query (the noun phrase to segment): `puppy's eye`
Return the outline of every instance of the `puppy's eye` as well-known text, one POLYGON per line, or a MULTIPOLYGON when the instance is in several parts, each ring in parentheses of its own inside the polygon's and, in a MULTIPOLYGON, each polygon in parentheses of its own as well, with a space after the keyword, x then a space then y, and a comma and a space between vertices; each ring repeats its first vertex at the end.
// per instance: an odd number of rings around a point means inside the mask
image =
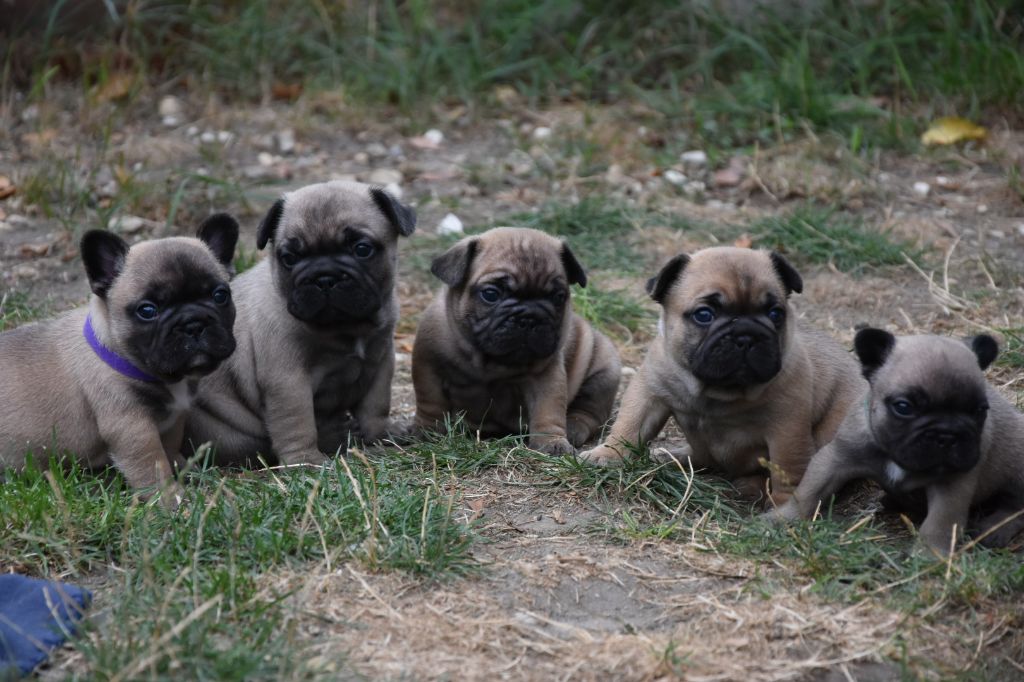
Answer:
POLYGON ((353 247, 353 252, 356 257, 362 259, 367 259, 374 255, 376 250, 374 246, 367 242, 359 242, 353 247))
POLYGON ((706 326, 711 324, 714 320, 716 316, 714 311, 711 307, 703 306, 693 311, 690 315, 693 322, 701 326, 706 326))
POLYGON ((219 305, 226 305, 230 299, 230 292, 228 288, 224 286, 219 286, 213 291, 212 298, 215 303, 219 305))
POLYGON ((502 293, 499 288, 492 286, 487 286, 480 290, 478 295, 484 303, 492 304, 497 302, 500 300, 502 293))
POLYGON ((978 405, 976 409, 976 413, 980 416, 986 414, 990 407, 988 403, 983 403, 978 405))
POLYGON ((902 417, 911 417, 914 413, 914 406, 908 401, 903 399, 899 399, 891 402, 890 407, 891 411, 897 416, 902 417))
POLYGON ((767 316, 774 325, 780 325, 785 318, 785 309, 780 306, 775 306, 767 311, 767 316))
POLYGON ((550 295, 551 300, 557 304, 561 304, 565 302, 568 297, 568 293, 562 289, 558 291, 554 292, 550 295))
POLYGON ((295 254, 289 251, 282 251, 279 256, 279 260, 285 268, 290 269, 296 265, 299 259, 295 254))
POLYGON ((142 301, 136 308, 136 316, 143 321, 151 321, 157 318, 159 311, 158 307, 150 301, 142 301))

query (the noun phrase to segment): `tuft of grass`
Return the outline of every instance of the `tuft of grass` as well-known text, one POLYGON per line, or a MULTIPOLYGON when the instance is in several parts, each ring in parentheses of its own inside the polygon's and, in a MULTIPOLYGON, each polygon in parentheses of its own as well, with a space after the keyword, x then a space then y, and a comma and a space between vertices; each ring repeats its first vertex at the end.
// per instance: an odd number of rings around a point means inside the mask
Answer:
POLYGON ((620 289, 603 290, 589 283, 586 288, 574 290, 572 301, 575 312, 617 341, 627 343, 637 341, 637 335, 648 331, 656 317, 652 309, 645 307, 639 297, 628 290, 620 289))
POLYGON ((1016 369, 1024 368, 1024 327, 997 328, 997 330, 1004 336, 1005 341, 1004 345, 996 361, 998 365, 1016 369))
POLYGON ((767 217, 756 222, 747 228, 758 245, 772 248, 793 255, 799 260, 815 263, 831 263, 838 269, 849 272, 858 272, 867 267, 905 264, 904 254, 914 257, 920 254, 912 245, 895 240, 890 234, 870 228, 859 218, 812 206, 804 206, 788 214, 767 217))
POLYGON ((310 562, 320 562, 328 572, 344 562, 357 561, 370 570, 404 570, 435 580, 476 570, 470 551, 472 533, 452 519, 453 496, 416 477, 375 468, 365 457, 322 468, 236 473, 202 469, 193 473, 186 503, 176 513, 168 513, 155 503, 141 503, 126 490, 119 475, 107 479, 88 474, 75 464, 9 474, 0 491, 0 564, 25 573, 79 577, 106 573, 110 582, 121 583, 116 600, 106 602, 111 617, 93 622, 78 644, 94 677, 164 677, 261 679, 300 678, 310 673, 308 656, 288 627, 287 596, 304 585, 297 579, 277 586, 267 578, 276 574, 301 575, 310 562))
POLYGON ((45 317, 48 313, 46 306, 39 305, 31 303, 27 295, 21 292, 9 291, 0 295, 0 333, 35 320, 45 317))

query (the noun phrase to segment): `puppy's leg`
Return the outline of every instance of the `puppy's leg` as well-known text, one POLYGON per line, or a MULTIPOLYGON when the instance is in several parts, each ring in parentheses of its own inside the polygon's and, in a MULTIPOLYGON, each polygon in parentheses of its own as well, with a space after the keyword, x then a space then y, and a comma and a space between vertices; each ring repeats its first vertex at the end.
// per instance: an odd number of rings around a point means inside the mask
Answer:
POLYGON ((1024 506, 1003 506, 978 520, 973 535, 980 536, 990 529, 997 528, 983 537, 979 542, 984 546, 992 548, 999 548, 1007 546, 1024 527, 1024 506))
POLYGON ((378 441, 388 433, 390 412, 391 392, 395 363, 393 346, 389 342, 384 360, 379 366, 366 393, 360 402, 352 411, 353 415, 358 423, 360 438, 367 443, 372 443, 378 441))
POLYGON ((622 370, 617 366, 610 368, 605 368, 593 374, 586 379, 575 397, 569 405, 566 423, 567 440, 577 448, 597 434, 611 414, 622 370))
POLYGON ((419 431, 434 431, 443 429, 445 414, 452 408, 444 394, 443 380, 432 358, 425 352, 417 353, 418 345, 414 349, 412 373, 416 404, 416 411, 414 421, 414 430, 419 431))
POLYGON ((947 556, 953 543, 964 533, 968 521, 969 507, 975 491, 978 477, 978 466, 974 469, 951 480, 927 487, 928 513, 919 530, 920 537, 931 550, 940 556, 947 556))
POLYGON ((770 520, 794 520, 802 518, 811 518, 820 504, 824 505, 851 480, 873 476, 875 468, 872 464, 873 458, 867 453, 862 453, 855 449, 845 449, 834 440, 816 453, 812 458, 800 483, 786 502, 767 512, 764 516, 770 520))
POLYGON ((558 362, 547 372, 523 384, 523 392, 525 405, 529 419, 529 444, 531 448, 552 455, 561 455, 574 453, 575 449, 566 437, 567 402, 567 379, 564 365, 558 362))
MULTIPOLYGON (((163 446, 159 432, 155 424, 144 416, 133 415, 128 418, 120 414, 121 419, 99 420, 98 425, 101 437, 110 449, 110 457, 115 467, 121 472, 132 489, 153 489, 161 494, 160 501, 164 507, 172 510, 177 508, 184 496, 184 489, 175 481, 169 458, 163 446)), ((153 493, 145 492, 143 496, 147 497, 153 493)))
POLYGON ((289 465, 305 464, 322 465, 328 460, 317 448, 317 433, 313 395, 308 377, 300 374, 292 377, 293 381, 277 383, 266 386, 264 390, 264 397, 266 428, 275 454, 282 464, 289 465))
POLYGON ((808 464, 815 452, 813 437, 803 424, 798 424, 788 430, 770 435, 767 440, 771 491, 770 496, 775 505, 783 504, 788 499, 803 477, 808 464))
POLYGON ((670 410, 667 404, 648 392, 644 366, 640 371, 634 376, 622 399, 618 415, 604 443, 590 450, 580 454, 580 459, 596 464, 606 466, 621 462, 626 454, 626 443, 633 443, 642 448, 661 431, 670 415, 670 410))
POLYGON ((162 445, 164 451, 167 455, 173 472, 176 474, 182 471, 188 462, 181 453, 181 450, 184 439, 185 424, 186 416, 182 414, 171 428, 161 436, 162 445))

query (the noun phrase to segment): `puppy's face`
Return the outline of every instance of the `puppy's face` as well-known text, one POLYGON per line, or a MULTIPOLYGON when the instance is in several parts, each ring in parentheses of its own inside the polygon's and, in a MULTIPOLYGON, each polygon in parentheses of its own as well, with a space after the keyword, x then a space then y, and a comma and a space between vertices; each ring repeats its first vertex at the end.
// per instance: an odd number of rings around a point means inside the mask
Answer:
POLYGON ((332 327, 371 320, 391 299, 397 262, 397 237, 411 234, 415 226, 415 212, 383 190, 358 183, 330 182, 308 186, 287 194, 273 206, 258 230, 257 245, 260 249, 273 242, 272 263, 276 286, 287 302, 288 311, 297 319, 318 327, 332 327))
POLYGON ((218 213, 201 224, 198 238, 175 237, 144 242, 130 248, 117 236, 105 231, 91 231, 82 238, 82 253, 92 289, 106 308, 113 342, 128 353, 144 370, 169 382, 210 373, 235 350, 233 327, 235 312, 228 283, 230 266, 238 234, 238 223, 230 216, 218 213))
POLYGON ((722 389, 743 389, 770 381, 780 371, 789 336, 791 311, 788 302, 789 293, 803 291, 801 278, 785 259, 776 253, 728 247, 715 247, 699 251, 691 256, 681 255, 674 258, 647 285, 649 294, 663 307, 661 326, 671 356, 704 384, 722 389))
POLYGON ((526 365, 552 356, 560 345, 565 321, 569 310, 570 284, 586 284, 585 273, 566 244, 542 232, 525 228, 495 228, 483 234, 462 240, 432 262, 432 272, 449 286, 448 301, 449 311, 460 330, 489 361, 508 366, 526 365))
POLYGON ((901 467, 911 472, 941 475, 967 471, 976 465, 981 455, 981 439, 989 407, 986 395, 986 381, 982 371, 994 360, 998 352, 995 340, 986 335, 979 335, 965 343, 953 339, 931 336, 896 337, 880 329, 863 329, 856 336, 855 347, 870 385, 869 405, 871 429, 877 444, 901 467))

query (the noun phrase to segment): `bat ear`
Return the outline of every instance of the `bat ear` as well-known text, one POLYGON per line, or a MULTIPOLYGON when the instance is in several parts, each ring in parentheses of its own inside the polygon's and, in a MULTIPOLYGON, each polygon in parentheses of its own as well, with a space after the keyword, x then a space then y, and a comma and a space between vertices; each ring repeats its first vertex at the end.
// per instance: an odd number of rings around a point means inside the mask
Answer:
POLYGON ((690 260, 689 256, 685 254, 680 254, 669 260, 656 275, 647 281, 645 287, 646 291, 654 301, 663 305, 671 286, 676 282, 690 260))
POLYGON ((476 238, 468 238, 460 241, 432 261, 431 272, 444 283, 451 287, 458 287, 462 285, 468 275, 473 260, 477 251, 478 243, 476 238))
POLYGON ((582 266, 576 258, 568 244, 563 240, 561 256, 569 284, 578 284, 585 289, 587 282, 587 276, 582 266))
POLYGON ((411 207, 398 201, 395 197, 385 190, 380 188, 372 188, 370 192, 373 199, 378 208, 387 218, 400 236, 409 236, 414 232, 417 221, 416 211, 411 207))
POLYGON ((889 356, 896 342, 895 336, 888 332, 877 328, 866 328, 857 332, 854 341, 855 351, 862 365, 863 376, 870 379, 874 374, 885 362, 889 356))
POLYGON ((80 251, 91 290, 97 295, 104 299, 110 287, 123 269, 129 246, 123 239, 111 232, 104 230, 90 230, 83 237, 80 243, 80 251))
POLYGON ((802 293, 803 289, 803 285, 802 278, 793 266, 779 253, 772 251, 770 257, 775 270, 787 291, 787 294, 794 293, 802 293))
POLYGON ((197 231, 198 238, 207 244, 218 260, 224 265, 230 267, 232 263, 239 235, 239 224, 234 217, 226 213, 217 213, 206 218, 200 225, 197 231))
POLYGON ((270 241, 273 241, 283 213, 285 202, 284 197, 274 202, 266 215, 261 222, 257 230, 257 250, 263 250, 270 241))
POLYGON ((992 336, 985 334, 980 334, 969 339, 969 345, 977 357, 980 369, 985 370, 995 360, 999 352, 998 344, 992 336))

